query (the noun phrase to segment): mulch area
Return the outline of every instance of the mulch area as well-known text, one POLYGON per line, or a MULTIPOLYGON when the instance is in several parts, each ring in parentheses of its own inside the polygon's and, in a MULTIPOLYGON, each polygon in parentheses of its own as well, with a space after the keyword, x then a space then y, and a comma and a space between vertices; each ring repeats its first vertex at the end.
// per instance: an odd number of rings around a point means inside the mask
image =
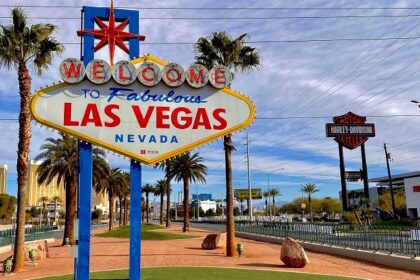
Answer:
MULTIPOLYGON (((203 238, 208 232, 203 230, 191 228, 189 234, 199 236, 199 238, 191 239, 156 241, 142 241, 142 256, 141 267, 202 266, 245 268, 284 271, 291 271, 360 277, 371 279, 394 279, 403 280, 420 279, 420 273, 397 269, 357 260, 314 252, 307 252, 310 262, 305 268, 294 268, 286 267, 280 260, 280 245, 238 238, 237 242, 244 243, 245 254, 241 257, 231 258, 225 257, 224 249, 202 250, 201 245, 203 238)), ((95 271, 115 269, 128 269, 129 249, 129 240, 117 238, 104 238, 93 236, 91 242, 91 271, 95 271)), ((29 261, 25 267, 26 271, 7 277, 9 279, 25 279, 73 273, 73 260, 70 247, 61 247, 61 239, 49 246, 50 258, 39 260, 37 266, 32 266, 29 261)), ((162 231, 180 234, 182 229, 178 226, 168 229, 162 231)), ((93 234, 107 231, 104 229, 94 229, 93 234)), ((10 253, 0 254, 0 260, 6 258, 10 253)))

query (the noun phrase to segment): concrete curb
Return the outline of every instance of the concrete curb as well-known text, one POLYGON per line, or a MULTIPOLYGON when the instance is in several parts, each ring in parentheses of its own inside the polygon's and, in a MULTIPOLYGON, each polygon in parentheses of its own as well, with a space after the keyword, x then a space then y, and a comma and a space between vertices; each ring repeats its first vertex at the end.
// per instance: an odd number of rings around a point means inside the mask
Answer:
MULTIPOLYGON (((367 261, 387 266, 414 271, 420 272, 420 257, 409 257, 397 255, 380 253, 381 252, 374 252, 334 246, 298 241, 300 245, 306 249, 310 250, 329 254, 336 255, 367 261)), ((284 238, 275 237, 245 233, 236 232, 235 236, 242 238, 278 244, 282 244, 284 238)))

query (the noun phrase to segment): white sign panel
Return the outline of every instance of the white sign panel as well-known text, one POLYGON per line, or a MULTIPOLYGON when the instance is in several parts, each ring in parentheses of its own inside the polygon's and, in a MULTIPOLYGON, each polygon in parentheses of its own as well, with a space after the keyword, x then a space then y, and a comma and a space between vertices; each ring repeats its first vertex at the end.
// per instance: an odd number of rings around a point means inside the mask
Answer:
POLYGON ((79 138, 98 145, 147 164, 153 164, 206 143, 250 125, 255 117, 254 104, 246 97, 229 89, 218 89, 208 85, 196 90, 185 83, 176 88, 167 86, 162 82, 152 87, 145 86, 137 81, 130 85, 122 85, 117 83, 112 79, 106 84, 94 84, 86 79, 77 84, 62 83, 39 91, 32 99, 31 110, 34 118, 40 123, 79 138))

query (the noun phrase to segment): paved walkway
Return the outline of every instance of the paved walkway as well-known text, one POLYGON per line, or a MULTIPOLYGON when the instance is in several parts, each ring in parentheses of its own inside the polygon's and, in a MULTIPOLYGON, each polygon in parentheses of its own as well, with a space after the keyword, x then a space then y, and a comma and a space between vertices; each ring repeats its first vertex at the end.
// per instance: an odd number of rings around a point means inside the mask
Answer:
MULTIPOLYGON (((200 238, 192 239, 157 241, 142 241, 142 267, 165 266, 206 266, 263 269, 282 271, 291 271, 328 274, 352 276, 374 279, 394 279, 403 280, 420 279, 420 273, 413 272, 386 267, 370 263, 314 252, 308 252, 308 256, 311 262, 304 269, 295 269, 284 266, 279 258, 281 245, 242 239, 237 240, 244 244, 245 254, 242 258, 228 258, 224 256, 224 249, 208 250, 201 250, 201 243, 207 231, 196 229, 191 229, 190 234, 200 236, 200 238)), ((91 271, 115 269, 124 269, 128 267, 129 239, 107 238, 93 237, 91 247, 91 271)), ((27 271, 8 277, 8 279, 28 279, 39 277, 73 273, 73 261, 70 248, 58 246, 62 241, 58 241, 50 247, 51 257, 40 261, 38 266, 33 266, 28 263, 26 267, 27 271)), ((166 231, 180 233, 181 229, 178 225, 166 231)), ((104 232, 104 229, 94 229, 94 233, 104 232)), ((11 253, 0 255, 0 261, 11 253)))

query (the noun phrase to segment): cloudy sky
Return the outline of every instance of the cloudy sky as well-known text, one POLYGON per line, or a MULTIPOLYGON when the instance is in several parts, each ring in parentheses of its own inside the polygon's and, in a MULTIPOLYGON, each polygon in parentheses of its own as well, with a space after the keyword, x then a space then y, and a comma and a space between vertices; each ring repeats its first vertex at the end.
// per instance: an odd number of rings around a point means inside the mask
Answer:
MULTIPOLYGON (((257 107, 257 118, 249 130, 251 167, 253 187, 267 188, 268 176, 271 187, 277 187, 282 193, 280 200, 288 201, 301 195, 299 191, 301 184, 316 183, 320 190, 317 196, 338 197, 340 186, 337 142, 325 136, 325 123, 332 121, 332 117, 351 111, 357 114, 367 116, 367 121, 375 123, 377 135, 366 143, 369 177, 386 176, 386 169, 383 142, 387 143, 393 158, 391 165, 392 174, 419 170, 420 124, 419 107, 409 101, 419 99, 420 41, 420 8, 416 9, 418 1, 232 1, 161 1, 157 2, 117 0, 114 6, 140 10, 140 33, 146 36, 146 40, 140 47, 140 53, 150 53, 188 68, 194 59, 193 42, 216 31, 227 31, 235 37, 245 33, 250 35, 249 44, 257 48, 262 57, 262 67, 258 70, 238 75, 231 87, 251 97, 257 107)), ((17 4, 23 6, 32 23, 54 23, 60 28, 55 35, 67 49, 42 76, 33 75, 32 85, 33 91, 59 80, 58 66, 63 58, 79 56, 79 39, 75 33, 80 27, 80 10, 82 6, 109 6, 109 1, 15 1, 3 0, 0 5, 0 24, 10 24, 10 9, 17 4)), ((8 192, 16 195, 16 160, 19 98, 16 70, 0 69, 0 130, 2 134, 0 140, 0 163, 9 165, 8 192)), ((217 199, 225 195, 223 143, 219 141, 196 150, 205 160, 208 169, 207 185, 199 185, 199 192, 212 193, 217 199)), ((247 188, 246 131, 234 135, 236 150, 233 155, 234 187, 247 188)), ((35 158, 45 138, 56 134, 34 125, 30 157, 35 158)), ((346 170, 357 170, 361 168, 360 149, 345 150, 346 170)), ((163 174, 147 166, 143 174, 145 182, 153 183, 163 174)), ((108 155, 111 164, 128 170, 128 159, 108 155)), ((361 182, 348 184, 349 189, 360 188, 361 182)), ((183 187, 179 184, 174 184, 174 196, 183 187)), ((119 51, 115 60, 127 58, 119 51)), ((97 56, 108 58, 106 50, 97 56)), ((196 193, 197 185, 192 185, 192 192, 196 193)))

